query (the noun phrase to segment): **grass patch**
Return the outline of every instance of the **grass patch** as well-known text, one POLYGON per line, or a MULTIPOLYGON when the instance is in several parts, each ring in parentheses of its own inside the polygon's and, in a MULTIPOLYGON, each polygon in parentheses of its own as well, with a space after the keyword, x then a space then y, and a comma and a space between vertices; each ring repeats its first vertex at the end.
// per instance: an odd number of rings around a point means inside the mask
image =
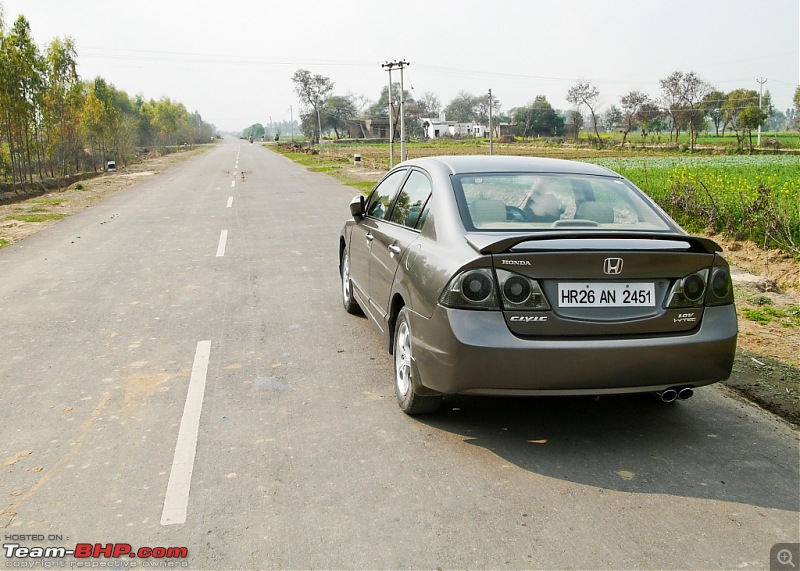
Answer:
POLYGON ((65 203, 65 200, 61 199, 41 199, 37 200, 33 200, 27 201, 31 204, 36 204, 57 205, 61 205, 65 203))
POLYGON ((745 309, 743 312, 744 317, 751 321, 764 325, 777 321, 783 327, 800 327, 800 305, 794 305, 784 309, 767 306, 755 309, 745 309))
POLYGON ((7 240, 0 238, 0 249, 11 245, 11 242, 7 240))
POLYGON ((376 183, 371 181, 352 181, 350 182, 346 182, 348 185, 356 188, 362 193, 366 195, 375 187, 376 183))
POLYGON ((9 220, 17 220, 21 222, 33 223, 42 222, 53 220, 60 220, 67 217, 67 214, 45 213, 38 213, 34 214, 27 214, 15 215, 6 219, 9 220))

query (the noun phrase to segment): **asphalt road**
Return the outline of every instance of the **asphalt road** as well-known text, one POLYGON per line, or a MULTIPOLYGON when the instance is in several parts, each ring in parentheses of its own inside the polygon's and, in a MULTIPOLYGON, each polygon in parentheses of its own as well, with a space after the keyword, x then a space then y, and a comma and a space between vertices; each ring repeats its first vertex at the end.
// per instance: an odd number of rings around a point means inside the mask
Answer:
POLYGON ((230 141, 0 252, 0 523, 5 547, 0 566, 60 564, 31 556, 24 548, 119 544, 140 547, 186 547, 187 559, 65 558, 62 566, 97 565, 126 567, 169 564, 195 569, 598 568, 768 568, 774 544, 800 541, 800 459, 797 435, 788 425, 716 388, 699 389, 692 400, 667 406, 651 398, 555 399, 450 398, 437 416, 414 419, 399 412, 393 395, 390 359, 371 324, 342 310, 336 261, 338 233, 354 191, 252 143, 230 141))

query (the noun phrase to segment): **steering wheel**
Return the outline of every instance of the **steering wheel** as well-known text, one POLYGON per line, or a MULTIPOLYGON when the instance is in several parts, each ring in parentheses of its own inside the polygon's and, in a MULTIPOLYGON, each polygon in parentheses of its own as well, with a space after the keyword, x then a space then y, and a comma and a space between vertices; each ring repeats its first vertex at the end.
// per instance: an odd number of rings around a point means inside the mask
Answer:
POLYGON ((512 221, 525 221, 527 218, 524 211, 520 208, 515 206, 506 205, 506 216, 507 220, 512 221))

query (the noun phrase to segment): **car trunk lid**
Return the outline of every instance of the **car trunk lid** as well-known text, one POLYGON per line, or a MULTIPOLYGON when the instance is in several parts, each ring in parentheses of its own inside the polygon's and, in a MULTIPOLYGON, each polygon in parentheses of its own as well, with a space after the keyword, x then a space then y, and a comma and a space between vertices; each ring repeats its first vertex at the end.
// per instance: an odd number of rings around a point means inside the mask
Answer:
POLYGON ((603 337, 677 334, 690 331, 698 326, 703 314, 702 302, 693 308, 668 309, 666 300, 676 280, 709 267, 715 262, 716 244, 709 240, 682 235, 608 235, 604 233, 590 237, 568 235, 525 237, 504 237, 487 240, 485 235, 468 237, 468 242, 481 251, 490 254, 499 277, 509 271, 536 280, 551 307, 549 311, 516 310, 512 304, 504 302, 505 319, 510 331, 522 336, 571 337, 603 337))

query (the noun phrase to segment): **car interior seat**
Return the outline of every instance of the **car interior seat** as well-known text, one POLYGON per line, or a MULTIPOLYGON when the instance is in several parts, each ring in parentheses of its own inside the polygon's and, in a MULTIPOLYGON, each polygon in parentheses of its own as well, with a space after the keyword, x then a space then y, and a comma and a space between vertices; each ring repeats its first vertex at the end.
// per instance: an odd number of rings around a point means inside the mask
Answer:
POLYGON ((473 223, 476 227, 497 222, 505 222, 507 218, 505 203, 499 200, 479 199, 471 203, 469 207, 470 215, 472 219, 473 223))
POLYGON ((575 219, 591 220, 600 223, 613 223, 615 219, 614 210, 612 206, 605 203, 594 201, 587 201, 579 204, 576 210, 575 219))

